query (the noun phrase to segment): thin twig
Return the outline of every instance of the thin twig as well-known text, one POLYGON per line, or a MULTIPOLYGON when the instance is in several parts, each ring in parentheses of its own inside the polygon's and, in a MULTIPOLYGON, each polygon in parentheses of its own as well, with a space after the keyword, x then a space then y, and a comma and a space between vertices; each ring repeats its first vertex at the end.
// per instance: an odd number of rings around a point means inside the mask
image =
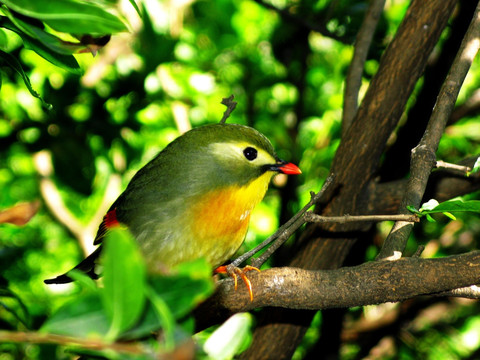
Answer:
POLYGON ((304 219, 306 222, 325 223, 339 223, 341 224, 353 222, 371 222, 394 221, 400 221, 419 222, 420 218, 415 215, 406 215, 402 214, 398 215, 355 215, 333 216, 321 216, 316 214, 312 212, 306 212, 304 215, 304 219))
POLYGON ((56 344, 66 346, 75 346, 91 350, 112 350, 116 352, 131 354, 141 354, 145 351, 139 344, 133 343, 123 343, 117 342, 111 343, 107 343, 97 339, 85 339, 78 337, 73 337, 61 335, 35 332, 20 332, 0 331, 0 343, 10 342, 11 343, 25 343, 48 344, 56 344))
POLYGON ((245 253, 232 261, 231 265, 238 266, 246 260, 254 255, 274 241, 276 242, 261 256, 252 260, 252 266, 257 267, 261 267, 263 264, 273 253, 277 249, 299 228, 305 223, 303 216, 306 211, 311 207, 316 204, 325 193, 331 184, 333 183, 334 175, 330 175, 326 180, 321 190, 316 194, 312 192, 310 193, 311 197, 310 201, 305 206, 283 225, 273 234, 253 249, 245 253))
POLYGON ((226 109, 220 122, 221 124, 225 123, 228 118, 233 111, 235 110, 237 103, 238 102, 233 101, 234 97, 233 93, 230 97, 222 99, 221 104, 222 104, 228 107, 226 109))
POLYGON ((449 170, 453 170, 461 172, 465 174, 466 176, 472 169, 472 168, 468 166, 461 165, 449 163, 439 160, 437 160, 435 166, 437 168, 439 168, 449 170))
POLYGON ((354 54, 348 70, 347 77, 345 81, 344 104, 343 110, 342 129, 343 134, 348 129, 355 116, 358 106, 358 94, 361 86, 364 67, 372 40, 386 0, 371 0, 364 19, 357 35, 355 42, 354 54))
MULTIPOLYGON (((460 89, 480 46, 480 2, 477 6, 471 22, 448 74, 442 86, 436 103, 424 134, 418 145, 413 149, 410 172, 410 177, 407 184, 406 191, 400 205, 400 213, 408 214, 407 205, 419 208, 430 174, 436 163, 435 154, 449 118, 452 113, 460 89)), ((412 222, 397 221, 384 243, 377 258, 380 259, 390 257, 395 251, 403 253, 413 226, 412 222)))

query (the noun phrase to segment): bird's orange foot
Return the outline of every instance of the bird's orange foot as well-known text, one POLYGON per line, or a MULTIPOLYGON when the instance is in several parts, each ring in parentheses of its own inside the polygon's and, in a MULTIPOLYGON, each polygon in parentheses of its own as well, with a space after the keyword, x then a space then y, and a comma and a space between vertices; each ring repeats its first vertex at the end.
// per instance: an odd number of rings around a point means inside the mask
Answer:
POLYGON ((219 273, 226 274, 234 279, 234 287, 237 291, 237 275, 241 278, 245 284, 248 290, 250 296, 250 300, 253 301, 253 295, 252 286, 250 281, 247 277, 245 273, 254 270, 260 272, 258 268, 248 265, 242 269, 232 265, 228 265, 224 266, 221 266, 215 269, 213 273, 219 273))

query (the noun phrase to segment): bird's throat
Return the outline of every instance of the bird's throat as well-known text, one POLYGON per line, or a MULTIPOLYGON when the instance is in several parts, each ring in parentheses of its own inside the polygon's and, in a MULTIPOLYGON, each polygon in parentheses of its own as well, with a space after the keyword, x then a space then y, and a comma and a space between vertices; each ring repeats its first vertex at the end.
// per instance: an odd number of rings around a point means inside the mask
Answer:
POLYGON ((192 208, 193 220, 192 234, 199 247, 206 250, 213 242, 217 248, 210 252, 212 259, 208 259, 214 266, 218 260, 213 258, 222 258, 231 256, 241 246, 247 231, 251 211, 263 198, 266 192, 268 185, 273 174, 269 171, 258 178, 243 186, 230 186, 225 188, 213 190, 202 196, 192 208))

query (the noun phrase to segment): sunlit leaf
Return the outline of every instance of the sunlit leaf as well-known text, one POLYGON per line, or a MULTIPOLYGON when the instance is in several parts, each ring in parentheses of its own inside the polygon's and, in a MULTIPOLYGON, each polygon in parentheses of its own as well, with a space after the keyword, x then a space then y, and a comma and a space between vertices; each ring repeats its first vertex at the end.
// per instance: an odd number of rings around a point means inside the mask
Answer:
POLYGON ((18 60, 10 54, 0 50, 0 63, 3 63, 3 65, 7 65, 16 71, 22 77, 25 84, 31 95, 41 100, 43 106, 47 109, 51 109, 52 105, 47 103, 43 99, 33 88, 30 81, 29 77, 27 76, 18 60))
POLYGON ((453 213, 458 212, 480 212, 480 200, 469 200, 465 201, 461 199, 455 199, 440 203, 436 206, 434 206, 421 212, 428 213, 442 213, 449 212, 453 213))
POLYGON ((109 34, 127 30, 125 24, 117 17, 106 11, 98 5, 92 2, 83 1, 59 0, 3 0, 2 2, 9 8, 23 15, 43 21, 54 29, 61 32, 79 34, 109 34))
POLYGON ((205 343, 204 345, 204 349, 211 359, 232 359, 237 354, 248 338, 250 328, 252 324, 252 316, 248 313, 238 313, 231 317, 212 333, 205 343))
POLYGON ((146 269, 143 258, 136 242, 127 230, 114 229, 109 233, 104 245, 103 264, 103 282, 104 286, 102 293, 102 297, 103 303, 111 320, 111 327, 109 333, 111 339, 115 338, 121 333, 126 330, 136 322, 143 311, 146 298, 145 293, 146 269))

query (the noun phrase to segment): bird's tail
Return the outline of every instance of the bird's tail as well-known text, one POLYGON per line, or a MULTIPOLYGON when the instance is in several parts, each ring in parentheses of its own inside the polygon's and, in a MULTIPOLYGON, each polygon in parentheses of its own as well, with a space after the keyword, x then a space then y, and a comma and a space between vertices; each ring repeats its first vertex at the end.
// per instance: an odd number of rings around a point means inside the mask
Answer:
POLYGON ((61 284, 68 283, 74 281, 68 274, 72 270, 78 270, 84 273, 93 279, 98 279, 99 275, 95 271, 96 266, 101 252, 102 246, 99 246, 97 249, 81 262, 70 271, 64 274, 51 279, 44 280, 44 284, 61 284))

